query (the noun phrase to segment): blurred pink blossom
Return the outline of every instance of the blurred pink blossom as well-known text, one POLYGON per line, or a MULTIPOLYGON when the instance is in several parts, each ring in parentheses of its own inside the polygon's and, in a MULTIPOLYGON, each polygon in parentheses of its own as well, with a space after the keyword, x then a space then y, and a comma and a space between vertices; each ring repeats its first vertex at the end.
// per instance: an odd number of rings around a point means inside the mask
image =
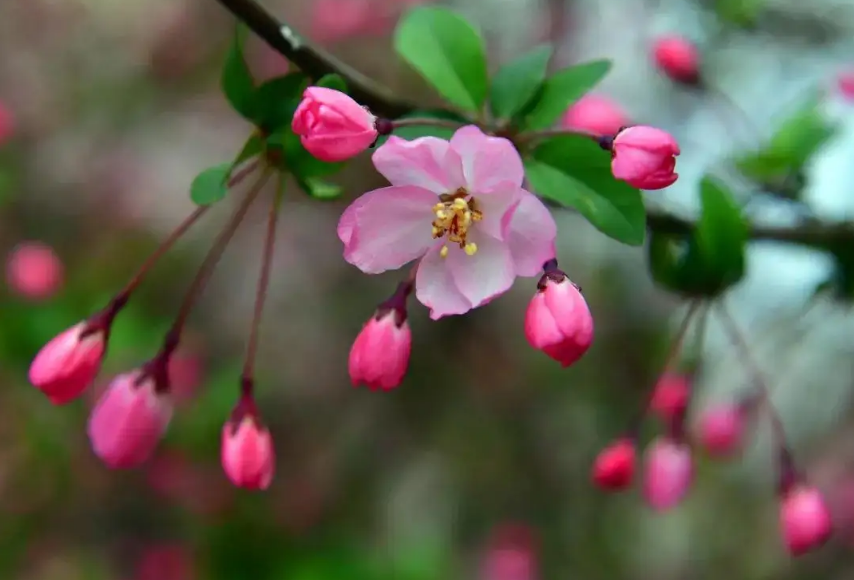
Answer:
POLYGON ((513 524, 505 524, 496 529, 491 540, 488 545, 481 572, 480 580, 534 580, 538 577, 536 548, 532 530, 525 525, 513 524))
POLYGON ((64 272, 63 264, 52 247, 41 242, 33 241, 26 241, 16 246, 8 256, 6 267, 6 278, 8 286, 17 294, 23 297, 34 300, 44 300, 53 296, 62 287, 64 272))
POLYGON ((134 580, 193 580, 198 578, 191 552, 186 547, 176 544, 166 544, 147 547, 137 563, 134 580))

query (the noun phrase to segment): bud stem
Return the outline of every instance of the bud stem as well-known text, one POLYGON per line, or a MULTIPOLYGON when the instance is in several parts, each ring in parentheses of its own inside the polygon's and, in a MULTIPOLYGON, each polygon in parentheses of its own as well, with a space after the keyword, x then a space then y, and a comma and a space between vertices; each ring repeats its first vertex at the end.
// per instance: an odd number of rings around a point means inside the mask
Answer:
POLYGON ((265 236, 261 268, 257 285, 252 318, 241 379, 242 392, 248 395, 252 393, 254 381, 254 365, 256 359, 260 325, 267 294, 275 249, 276 229, 283 183, 283 179, 280 175, 277 193, 270 205, 265 236))

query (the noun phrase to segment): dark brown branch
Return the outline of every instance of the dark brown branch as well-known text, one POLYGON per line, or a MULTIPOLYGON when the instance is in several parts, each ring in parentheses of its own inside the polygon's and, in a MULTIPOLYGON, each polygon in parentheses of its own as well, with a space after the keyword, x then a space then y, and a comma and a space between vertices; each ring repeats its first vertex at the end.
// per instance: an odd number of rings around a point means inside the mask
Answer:
POLYGON ((336 73, 345 79, 351 96, 360 103, 367 106, 374 114, 392 119, 414 111, 414 106, 397 98, 386 88, 376 84, 372 80, 321 50, 312 46, 287 24, 278 20, 254 0, 216 0, 226 8, 240 21, 282 55, 301 69, 306 75, 315 80, 327 74, 336 73))

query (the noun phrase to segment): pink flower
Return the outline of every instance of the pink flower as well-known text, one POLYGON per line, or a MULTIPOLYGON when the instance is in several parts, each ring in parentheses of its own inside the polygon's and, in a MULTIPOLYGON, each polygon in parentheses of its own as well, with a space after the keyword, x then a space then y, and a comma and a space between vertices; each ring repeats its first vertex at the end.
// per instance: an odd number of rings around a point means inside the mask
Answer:
POLYGON ((538 576, 537 557, 533 535, 527 526, 511 524, 499 527, 494 534, 486 553, 482 566, 480 580, 535 580, 538 576))
POLYGON ((135 467, 143 463, 151 456, 168 426, 172 412, 172 406, 167 394, 156 392, 154 378, 142 371, 138 370, 115 377, 89 416, 88 433, 94 453, 109 467, 118 469, 135 467))
POLYGON ((649 406, 649 410, 657 414, 664 423, 668 425, 684 416, 690 400, 691 390, 691 382, 690 377, 684 374, 672 372, 664 372, 656 383, 649 406))
POLYGON ((338 234, 345 246, 344 258, 367 274, 373 274, 395 269, 420 258, 416 280, 416 297, 429 308, 433 319, 466 312, 490 301, 510 288, 516 276, 534 276, 540 273, 543 263, 555 255, 554 245, 556 226, 548 209, 532 194, 522 189, 524 171, 519 154, 507 139, 485 136, 476 126, 466 126, 456 132, 450 142, 433 137, 423 137, 410 142, 393 136, 373 154, 374 165, 393 185, 362 195, 346 209, 339 222, 338 234))
POLYGON ((699 440, 710 455, 717 457, 726 457, 734 454, 742 449, 747 417, 743 405, 728 403, 718 405, 703 412, 700 419, 699 428, 699 440))
POLYGON ((269 430, 261 424, 258 417, 245 413, 240 419, 233 418, 225 425, 222 436, 221 459, 223 470, 234 485, 251 490, 263 490, 268 488, 272 481, 275 468, 275 461, 273 443, 269 430))
POLYGON ((679 36, 671 35, 658 38, 653 46, 653 59, 658 68, 668 76, 671 80, 682 83, 696 85, 700 79, 700 56, 696 46, 691 41, 679 36))
POLYGON ((14 116, 4 103, 0 102, 0 146, 2 146, 12 138, 15 128, 14 116))
POLYGON ((562 126, 567 129, 589 132, 597 136, 610 135, 616 135, 621 128, 629 124, 627 116, 615 102, 603 96, 592 94, 587 94, 567 109, 562 120, 562 126))
POLYGON ((633 126, 623 130, 614 138, 612 146, 612 171, 615 178, 625 181, 634 187, 649 190, 662 189, 671 185, 677 180, 678 174, 674 172, 676 162, 675 157, 680 154, 679 146, 670 134, 660 129, 647 126, 633 126))
POLYGON ((63 265, 59 258, 51 247, 39 242, 25 242, 18 245, 9 255, 6 266, 6 279, 11 289, 24 297, 36 300, 41 300, 49 298, 59 290, 63 281, 63 265))
POLYGON ((837 85, 840 93, 848 102, 854 102, 854 70, 847 70, 840 73, 837 78, 837 85))
POLYGON ((302 145, 314 156, 322 161, 331 162, 343 161, 365 150, 372 145, 379 135, 375 127, 376 117, 343 92, 327 88, 311 86, 304 92, 303 99, 295 112, 292 124, 293 131, 300 136, 302 145))
POLYGON ((830 514, 822 494, 816 488, 800 485, 795 485, 784 494, 780 508, 780 522, 781 530, 786 547, 790 554, 794 556, 802 555, 820 547, 830 538, 832 531, 832 523, 830 514))
POLYGON ((690 447, 686 444, 667 438, 658 438, 651 443, 646 451, 643 494, 649 506, 658 511, 665 511, 678 505, 686 495, 693 480, 693 466, 690 447))
POLYGON ((354 386, 364 384, 373 389, 390 390, 400 385, 407 371, 411 349, 411 333, 405 314, 393 309, 381 309, 366 324, 354 342, 349 355, 349 373, 354 386))
POLYGON ((99 372, 106 346, 106 330, 92 329, 86 320, 66 330, 47 343, 38 353, 31 364, 29 371, 29 380, 36 387, 45 393, 51 402, 57 405, 65 404, 76 398, 91 385, 99 372))
POLYGON ((592 316, 580 291, 566 276, 562 271, 557 273, 548 272, 542 277, 538 290, 529 304, 525 319, 525 336, 532 347, 542 351, 566 368, 581 358, 592 344, 594 328, 592 316))
POLYGON ((600 452, 595 461, 593 468, 592 478, 595 485, 601 489, 609 491, 621 491, 631 485, 634 475, 636 459, 636 449, 635 442, 629 438, 623 438, 614 442, 600 452))

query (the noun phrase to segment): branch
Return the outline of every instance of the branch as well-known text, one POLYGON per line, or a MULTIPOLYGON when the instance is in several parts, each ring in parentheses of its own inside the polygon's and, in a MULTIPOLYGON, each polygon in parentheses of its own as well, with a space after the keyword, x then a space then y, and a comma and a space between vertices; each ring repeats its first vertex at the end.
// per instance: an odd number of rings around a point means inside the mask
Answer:
POLYGON ((340 75, 347 83, 350 95, 377 115, 393 119, 412 112, 416 106, 397 98, 385 87, 376 84, 372 80, 321 50, 310 45, 288 25, 278 20, 267 11, 255 0, 216 0, 253 32, 265 41, 271 47, 301 69, 306 75, 315 80, 325 75, 333 73, 340 75))

